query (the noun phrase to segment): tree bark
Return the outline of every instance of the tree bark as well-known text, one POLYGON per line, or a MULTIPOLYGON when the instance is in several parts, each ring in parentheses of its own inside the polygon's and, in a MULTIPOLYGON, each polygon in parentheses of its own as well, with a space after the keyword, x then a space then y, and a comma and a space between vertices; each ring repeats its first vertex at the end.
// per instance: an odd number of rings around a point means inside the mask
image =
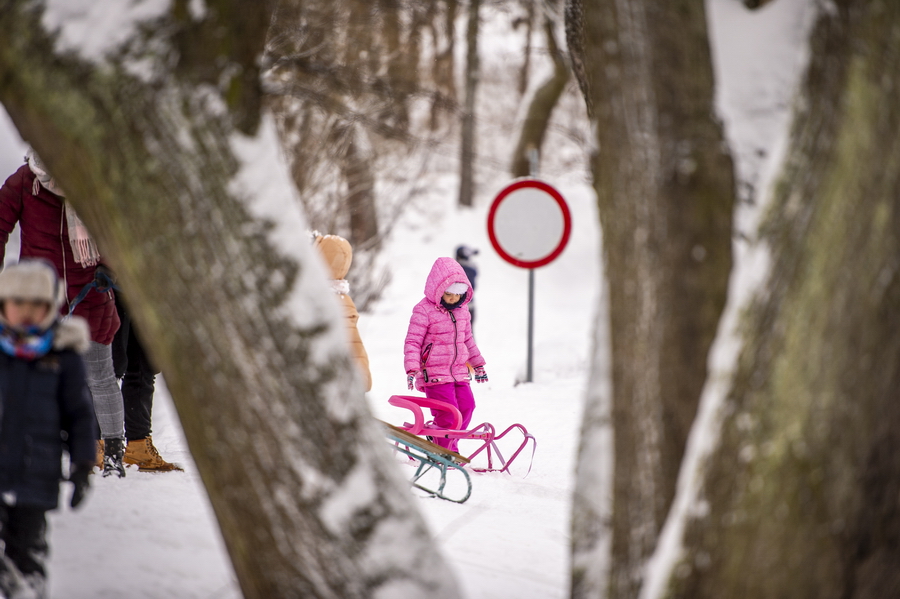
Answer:
POLYGON ((538 9, 536 0, 524 0, 523 4, 526 14, 525 18, 514 22, 514 27, 524 26, 525 30, 525 40, 523 64, 519 72, 518 85, 518 93, 523 96, 528 89, 531 66, 532 43, 535 19, 538 17, 537 13, 543 14, 543 10, 538 9))
POLYGON ((544 22, 544 30, 549 52, 554 64, 553 74, 535 92, 530 102, 517 144, 514 150, 510 170, 513 177, 523 177, 538 174, 532 172, 530 155, 533 150, 540 153, 547 128, 553 110, 556 106, 569 80, 569 68, 557 45, 554 32, 555 20, 546 15, 544 22))
MULTIPOLYGON (((567 13, 570 48, 583 50, 574 60, 593 120, 598 149, 591 162, 603 234, 604 261, 609 287, 614 462, 611 523, 601 522, 600 490, 589 476, 577 478, 573 522, 573 597, 598 596, 607 590, 609 598, 635 598, 640 588, 645 561, 652 553, 673 498, 679 468, 706 375, 707 356, 725 301, 731 262, 731 234, 734 193, 733 166, 713 111, 713 77, 703 4, 687 0, 586 0, 569 3, 567 13), (612 550, 608 581, 595 551, 610 535, 612 550)), ((599 456, 583 450, 600 431, 601 399, 593 396, 587 407, 578 469, 588 473, 599 456)))
POLYGON ((330 2, 299 2, 295 0, 281 0, 267 46, 266 64, 273 66, 267 75, 270 81, 271 104, 278 118, 281 138, 292 167, 292 172, 312 226, 320 231, 344 235, 358 251, 375 248, 379 238, 379 220, 377 215, 373 153, 368 134, 369 129, 401 131, 407 127, 405 102, 415 83, 411 74, 398 68, 400 27, 399 6, 392 0, 380 0, 377 6, 353 0, 343 5, 330 2), (373 35, 373 23, 378 19, 389 24, 380 36, 373 35), (389 77, 378 83, 374 77, 384 61, 389 77), (347 24, 348 34, 332 34, 336 23, 347 24), (377 100, 367 96, 373 83, 384 97, 377 100), (335 176, 342 178, 344 190, 335 189, 335 176))
POLYGON ((810 60, 792 128, 791 145, 761 235, 772 260, 768 277, 741 324, 743 347, 719 411, 720 437, 712 452, 697 463, 699 485, 687 498, 687 504, 705 507, 685 514, 681 550, 668 566, 662 596, 673 598, 756 597, 870 599, 900 595, 900 453, 900 404, 896 401, 900 380, 900 151, 900 112, 896 100, 900 79, 900 4, 843 0, 822 12, 811 36, 810 60))
POLYGON ((432 10, 430 14, 432 45, 431 51, 434 56, 431 73, 431 77, 435 86, 430 114, 429 127, 431 131, 438 131, 442 121, 441 116, 449 113, 453 113, 451 104, 455 106, 457 99, 455 49, 456 29, 455 25, 459 6, 459 0, 447 0, 443 2, 439 0, 430 4, 432 10), (440 4, 444 4, 443 15, 440 10, 440 4), (444 16, 443 20, 437 17, 444 16))
POLYGON ((365 142, 365 133, 357 124, 351 124, 346 145, 346 151, 341 164, 341 168, 347 185, 347 195, 345 203, 349 217, 350 241, 353 247, 371 249, 378 240, 378 220, 375 205, 375 176, 373 170, 373 161, 369 144, 365 142))
POLYGON ((173 397, 190 448, 209 495, 245 597, 456 597, 455 581, 436 550, 366 406, 361 386, 343 342, 344 326, 313 251, 302 232, 305 222, 288 195, 288 169, 279 163, 272 117, 262 109, 257 65, 272 8, 269 3, 241 4, 208 0, 199 15, 179 1, 136 23, 122 23, 125 45, 113 46, 105 36, 106 55, 90 54, 64 23, 53 41, 32 2, 7 0, 0 10, 0 29, 11 34, 0 48, 0 98, 24 139, 34 146, 68 194, 117 273, 155 363, 161 367, 173 397))
POLYGON ((468 13, 467 42, 467 53, 465 97, 461 127, 460 162, 460 185, 458 202, 460 206, 472 206, 475 189, 474 173, 475 147, 475 103, 479 73, 478 41, 480 0, 470 0, 468 13))

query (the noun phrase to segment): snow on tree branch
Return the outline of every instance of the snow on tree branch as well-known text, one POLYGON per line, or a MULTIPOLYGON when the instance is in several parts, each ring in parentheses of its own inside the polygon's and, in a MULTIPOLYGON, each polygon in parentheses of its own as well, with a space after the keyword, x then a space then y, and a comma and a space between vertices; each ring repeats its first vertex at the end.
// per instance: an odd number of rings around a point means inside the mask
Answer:
MULTIPOLYGON (((109 53, 119 49, 135 37, 135 32, 142 23, 164 16, 171 8, 171 0, 46 0, 42 23, 48 32, 57 32, 56 49, 58 53, 73 52, 83 59, 96 63, 102 63, 109 53)), ((203 1, 190 2, 192 16, 203 15, 203 1)))

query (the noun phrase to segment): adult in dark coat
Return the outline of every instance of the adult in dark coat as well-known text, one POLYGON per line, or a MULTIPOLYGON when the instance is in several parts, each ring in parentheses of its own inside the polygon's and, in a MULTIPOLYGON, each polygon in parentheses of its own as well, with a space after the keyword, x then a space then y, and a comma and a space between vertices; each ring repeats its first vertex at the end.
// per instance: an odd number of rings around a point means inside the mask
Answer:
MULTIPOLYGON (((66 297, 61 309, 64 314, 69 312, 80 293, 98 277, 98 271, 103 272, 101 257, 87 230, 36 154, 29 150, 25 164, 9 177, 0 189, 0 263, 2 263, 8 238, 18 222, 21 232, 20 258, 43 258, 54 266, 65 287, 66 297)), ((116 311, 113 290, 109 288, 102 291, 92 287, 74 309, 73 314, 86 318, 90 327, 91 344, 84 356, 88 382, 105 449, 104 475, 114 473, 121 477, 125 472, 122 460, 125 445, 124 414, 122 395, 114 375, 110 345, 120 324, 116 311)))
POLYGON ((59 322, 58 309, 62 296, 56 273, 51 265, 43 261, 25 260, 0 272, 0 467, 0 596, 42 596, 46 578, 45 561, 48 550, 45 512, 57 507, 62 474, 61 459, 64 448, 69 452, 71 475, 75 487, 70 504, 76 508, 84 497, 94 462, 96 422, 85 380, 85 369, 79 354, 89 346, 88 326, 83 319, 76 317, 59 322))
POLYGON ((160 454, 153 442, 151 432, 153 399, 155 391, 155 378, 159 372, 149 359, 140 340, 123 298, 123 294, 116 294, 116 306, 121 324, 112 343, 113 364, 116 378, 122 381, 121 389, 124 402, 126 438, 127 443, 123 460, 125 464, 136 465, 142 471, 165 472, 183 469, 178 464, 167 462, 160 454))

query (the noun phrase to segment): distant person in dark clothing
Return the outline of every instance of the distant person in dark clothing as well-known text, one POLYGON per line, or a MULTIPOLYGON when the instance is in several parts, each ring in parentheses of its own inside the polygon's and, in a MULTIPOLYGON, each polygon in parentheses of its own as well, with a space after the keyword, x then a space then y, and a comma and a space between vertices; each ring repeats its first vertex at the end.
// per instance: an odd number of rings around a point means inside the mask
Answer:
POLYGON ((122 393, 124 405, 124 417, 127 443, 123 460, 125 464, 137 465, 140 471, 164 472, 183 469, 176 464, 168 462, 160 455, 152 440, 151 429, 153 396, 155 391, 155 378, 159 371, 153 366, 144 350, 120 292, 116 297, 116 308, 121 324, 112 343, 113 364, 116 378, 122 380, 122 393))
MULTIPOLYGON (((473 291, 476 289, 476 279, 478 272, 477 267, 473 261, 473 257, 478 254, 478 250, 465 245, 460 245, 456 250, 455 259, 462 267, 472 287, 473 291)), ((470 301, 468 305, 472 324, 475 322, 475 310, 474 301, 470 301)))

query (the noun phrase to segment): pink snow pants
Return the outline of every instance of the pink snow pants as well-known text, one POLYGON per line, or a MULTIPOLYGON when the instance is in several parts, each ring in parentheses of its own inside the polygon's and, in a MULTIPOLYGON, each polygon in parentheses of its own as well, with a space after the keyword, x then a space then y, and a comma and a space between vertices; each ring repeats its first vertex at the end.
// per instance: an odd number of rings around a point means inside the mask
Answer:
MULTIPOLYGON (((474 397, 468 382, 456 382, 425 386, 425 394, 427 398, 443 401, 457 407, 462 417, 461 430, 467 430, 475 407, 474 397)), ((431 409, 434 424, 442 428, 451 429, 456 422, 448 412, 431 409)), ((433 442, 452 451, 457 451, 458 442, 454 439, 439 438, 435 437, 433 442)))

